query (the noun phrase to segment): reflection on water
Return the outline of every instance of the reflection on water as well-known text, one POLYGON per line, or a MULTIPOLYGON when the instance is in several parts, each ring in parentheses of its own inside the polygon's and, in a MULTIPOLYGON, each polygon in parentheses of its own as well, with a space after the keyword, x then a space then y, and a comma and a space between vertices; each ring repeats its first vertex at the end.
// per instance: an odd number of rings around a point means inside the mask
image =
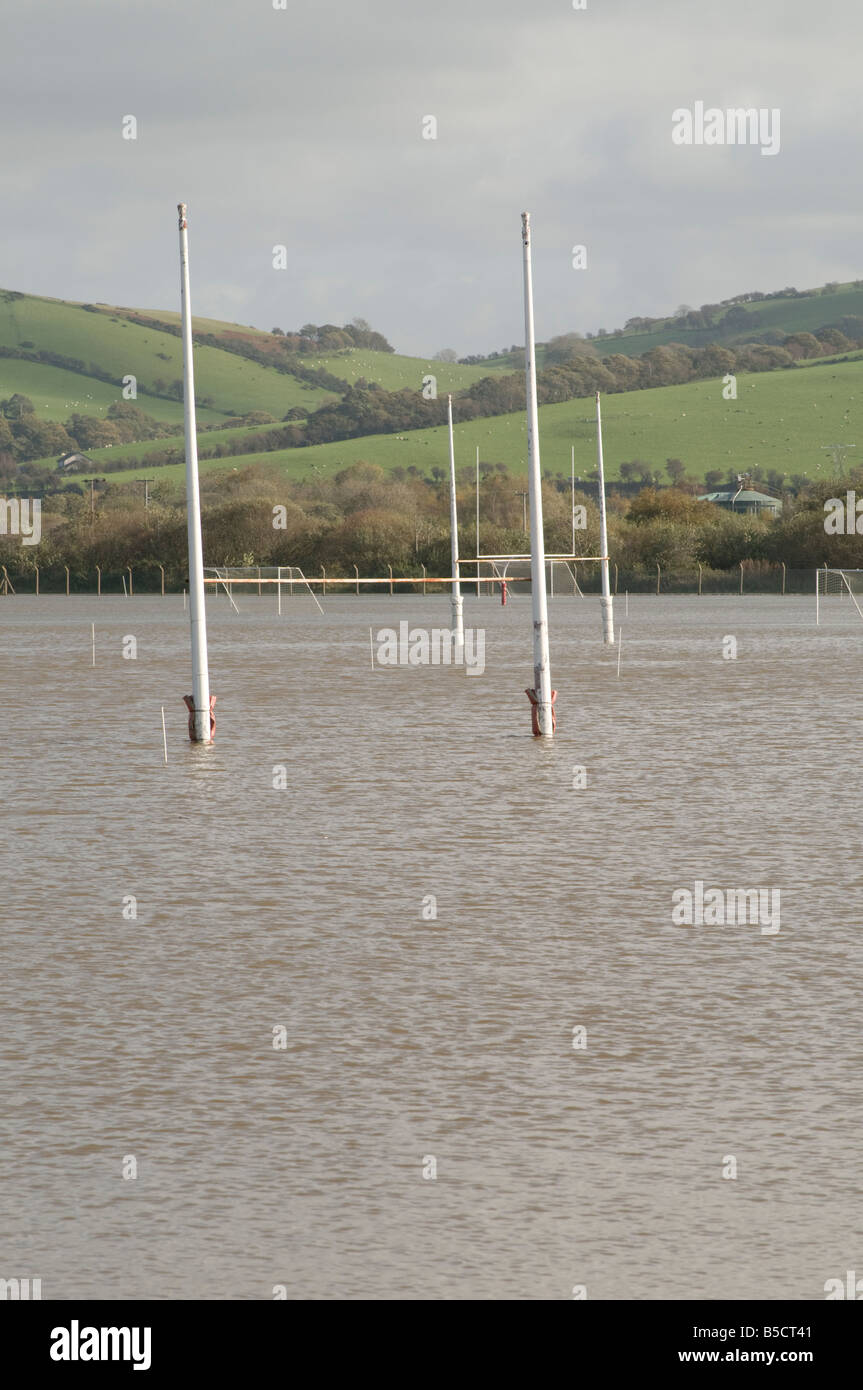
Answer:
POLYGON ((557 597, 551 608, 552 676, 559 693, 555 743, 533 741, 525 686, 533 682, 528 598, 465 600, 465 624, 486 629, 485 670, 371 668, 368 627, 448 624, 447 598, 327 596, 323 618, 308 596, 283 601, 210 599, 211 686, 218 696, 216 745, 187 744, 188 624, 179 598, 22 598, 0 601, 4 842, 0 1158, 4 1277, 42 1277, 43 1298, 270 1298, 277 1283, 293 1298, 567 1298, 582 1283, 591 1298, 816 1298, 860 1256, 859 944, 863 891, 854 848, 863 802, 855 750, 863 642, 858 614, 796 598, 630 598, 620 665, 602 649, 598 600, 557 597), (720 888, 779 888, 782 930, 671 925, 672 894, 699 879, 720 888), (138 659, 122 659, 122 638, 136 635, 138 659), (160 706, 165 705, 170 762, 163 760, 160 706), (727 634, 738 638, 738 659, 722 659, 727 634), (97 666, 91 668, 90 621, 97 621, 97 666), (125 1157, 137 1159, 137 1178, 123 1180, 125 1157), (738 1177, 721 1177, 733 1154, 738 1177))

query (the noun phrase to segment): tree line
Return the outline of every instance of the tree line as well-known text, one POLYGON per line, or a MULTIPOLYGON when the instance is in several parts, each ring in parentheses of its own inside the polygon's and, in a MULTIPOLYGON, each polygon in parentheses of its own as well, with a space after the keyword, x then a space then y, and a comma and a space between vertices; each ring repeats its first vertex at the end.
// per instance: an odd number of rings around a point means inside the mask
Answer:
MULTIPOLYGON (((449 499, 446 479, 421 478, 402 467, 387 473, 376 465, 361 462, 330 477, 288 481, 274 468, 257 465, 232 474, 204 474, 201 481, 204 551, 207 565, 299 565, 307 574, 352 575, 382 576, 391 564, 396 575, 449 574, 449 499)), ((693 574, 700 564, 707 572, 728 575, 742 563, 752 566, 863 568, 863 536, 826 536, 824 500, 856 487, 863 495, 863 468, 842 479, 811 485, 795 498, 788 497, 778 519, 732 513, 698 499, 683 486, 645 487, 630 496, 613 487, 608 498, 609 549, 612 562, 635 581, 652 582, 658 565, 666 575, 693 574)), ((125 566, 133 566, 136 592, 159 588, 161 564, 170 589, 179 590, 188 581, 184 492, 163 481, 152 485, 147 509, 140 488, 128 483, 99 484, 92 495, 74 483, 43 501, 41 543, 24 547, 16 536, 0 535, 0 557, 17 589, 33 590, 38 565, 42 591, 65 588, 65 565, 70 568, 73 588, 93 590, 97 565, 118 590, 125 566)), ((500 465, 484 464, 481 471, 481 547, 488 553, 522 552, 526 549, 520 488, 523 480, 500 465)), ((546 542, 549 551, 570 552, 572 519, 569 480, 560 476, 542 481, 546 542)), ((587 521, 576 533, 579 553, 596 556, 600 542, 595 491, 586 487, 575 495, 587 521)), ((461 516, 473 516, 473 470, 459 475, 461 516)), ((473 522, 464 525, 459 541, 465 557, 475 553, 473 522)), ((579 566, 583 587, 597 580, 597 566, 579 566)))

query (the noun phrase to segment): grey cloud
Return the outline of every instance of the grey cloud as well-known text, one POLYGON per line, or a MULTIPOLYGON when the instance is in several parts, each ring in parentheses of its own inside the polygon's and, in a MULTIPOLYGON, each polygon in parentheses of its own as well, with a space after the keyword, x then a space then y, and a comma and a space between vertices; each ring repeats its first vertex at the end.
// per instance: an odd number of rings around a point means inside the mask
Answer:
POLYGON ((186 0, 182 3, 45 3, 5 12, 3 119, 4 284, 35 293, 176 308, 177 286, 174 204, 189 202, 195 312, 271 327, 364 314, 402 350, 425 354, 447 344, 464 353, 521 341, 520 211, 533 211, 538 334, 613 327, 631 313, 656 313, 745 290, 860 275, 856 135, 861 123, 858 59, 863 23, 856 1, 704 4, 686 0, 590 0, 584 13, 564 1, 449 3, 296 3, 282 13, 263 0, 186 0), (675 148, 670 141, 671 111, 697 101, 782 109, 782 151, 770 161, 751 149, 675 148), (281 241, 290 247, 289 271, 270 269, 270 247, 281 241), (131 112, 141 122, 138 142, 120 140, 120 118, 131 112), (430 113, 440 121, 438 141, 420 139, 420 119, 430 113), (588 244, 589 271, 571 270, 571 246, 588 244))

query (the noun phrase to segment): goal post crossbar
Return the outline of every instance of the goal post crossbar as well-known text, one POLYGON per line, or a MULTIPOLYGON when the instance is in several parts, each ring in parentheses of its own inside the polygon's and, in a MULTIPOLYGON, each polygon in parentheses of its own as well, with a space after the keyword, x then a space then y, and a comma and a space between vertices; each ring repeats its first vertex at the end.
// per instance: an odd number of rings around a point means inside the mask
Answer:
MULTIPOLYGON (((223 591, 233 604, 232 591, 234 586, 257 586, 259 594, 266 589, 276 588, 280 593, 286 589, 292 594, 295 584, 313 594, 314 587, 323 590, 350 587, 359 592, 361 586, 387 586, 392 593, 399 586, 453 585, 459 583, 459 576, 454 574, 436 576, 427 574, 403 576, 363 576, 356 572, 351 576, 327 574, 324 569, 320 575, 306 575, 299 566, 246 565, 242 566, 212 566, 204 568, 204 583, 206 587, 223 591)), ((531 584, 530 574, 508 574, 510 565, 528 566, 530 554, 503 554, 468 557, 460 560, 460 566, 475 566, 476 574, 470 580, 471 585, 504 581, 510 585, 531 584)), ((563 564, 576 594, 583 595, 578 582, 576 570, 577 563, 598 563, 602 557, 564 554, 552 554, 545 557, 553 576, 554 564, 563 564)))
MULTIPOLYGON (((480 554, 475 557, 462 558, 459 564, 476 564, 491 561, 531 561, 531 553, 509 553, 507 554, 480 554)), ((545 554, 545 561, 598 562, 607 557, 570 554, 545 554)))

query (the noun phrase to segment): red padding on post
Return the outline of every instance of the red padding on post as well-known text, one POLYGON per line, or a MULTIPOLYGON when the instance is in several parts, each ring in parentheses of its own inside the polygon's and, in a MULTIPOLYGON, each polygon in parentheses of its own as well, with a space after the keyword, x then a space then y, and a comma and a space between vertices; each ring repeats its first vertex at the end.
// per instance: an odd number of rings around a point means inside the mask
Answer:
MULTIPOLYGON (((188 695, 183 697, 186 706, 189 712, 189 717, 188 724, 190 741, 194 742, 200 741, 196 738, 195 726, 195 714, 194 697, 188 695)), ((215 717, 213 709, 217 699, 216 695, 210 694, 210 737, 212 742, 214 738, 216 723, 215 717)))
MULTIPOLYGON (((541 732, 538 720, 538 699, 534 689, 526 689, 525 693, 527 694, 531 704, 532 731, 535 736, 540 736, 541 732)), ((555 704, 557 696, 557 690, 551 690, 552 731, 556 731, 556 721, 555 704)))

